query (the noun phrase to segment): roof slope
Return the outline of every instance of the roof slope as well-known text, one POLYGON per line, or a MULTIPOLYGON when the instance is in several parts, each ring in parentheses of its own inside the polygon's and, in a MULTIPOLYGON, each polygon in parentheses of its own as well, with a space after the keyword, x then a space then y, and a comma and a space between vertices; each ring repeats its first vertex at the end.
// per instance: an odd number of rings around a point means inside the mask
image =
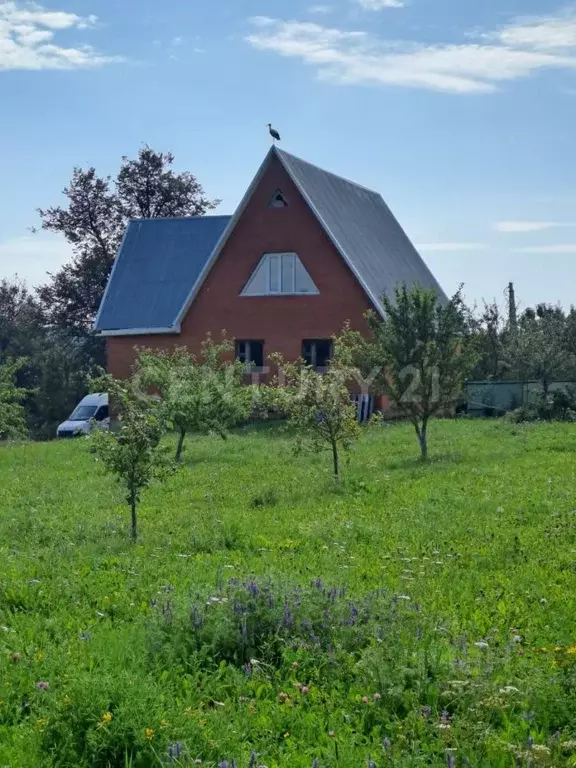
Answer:
POLYGON ((204 216, 200 217, 132 220, 128 226, 110 277, 94 327, 97 332, 109 332, 118 330, 167 331, 173 330, 182 307, 230 221, 230 216, 204 216))
POLYGON ((379 307, 381 295, 386 294, 393 299, 395 286, 400 283, 412 284, 419 283, 422 287, 434 289, 443 300, 445 294, 379 193, 368 189, 319 168, 279 149, 274 148, 286 170, 324 227, 327 233, 374 303, 379 307))

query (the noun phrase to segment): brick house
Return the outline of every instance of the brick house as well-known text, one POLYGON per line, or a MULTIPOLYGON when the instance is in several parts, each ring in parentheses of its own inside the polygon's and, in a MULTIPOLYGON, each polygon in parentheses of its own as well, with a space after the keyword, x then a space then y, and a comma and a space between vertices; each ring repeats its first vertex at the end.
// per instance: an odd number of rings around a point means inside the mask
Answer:
POLYGON ((106 337, 108 371, 117 377, 128 376, 135 359, 135 347, 169 348, 182 345, 197 353, 208 331, 217 336, 223 328, 235 340, 237 356, 262 367, 268 354, 279 351, 287 360, 303 357, 316 366, 323 366, 331 353, 330 339, 348 320, 353 328, 367 333, 364 313, 371 308, 381 311, 379 298, 402 282, 442 290, 380 195, 273 147, 268 153, 234 215, 165 219, 134 220, 129 223, 95 322, 95 332, 106 337))

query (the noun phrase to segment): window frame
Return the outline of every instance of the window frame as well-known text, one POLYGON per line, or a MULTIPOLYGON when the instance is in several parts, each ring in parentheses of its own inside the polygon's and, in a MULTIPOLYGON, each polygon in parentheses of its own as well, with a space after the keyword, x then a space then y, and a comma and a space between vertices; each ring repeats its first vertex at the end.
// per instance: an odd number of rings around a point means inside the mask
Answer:
POLYGON ((250 278, 240 293, 240 297, 251 298, 257 297, 304 296, 316 296, 320 293, 311 276, 296 252, 264 252, 250 278), (255 276, 263 266, 265 273, 262 277, 266 286, 261 292, 251 293, 249 290, 255 276), (299 278, 298 266, 304 271, 311 284, 314 286, 314 290, 297 290, 297 282, 299 278), (284 291, 284 279, 287 275, 290 283, 284 291))
POLYGON ((316 338, 312 339, 302 339, 302 357, 305 361, 307 365, 311 365, 315 370, 322 371, 326 371, 333 357, 333 343, 332 339, 326 338, 316 338), (325 359, 325 365, 317 365, 318 353, 317 344, 328 344, 328 355, 325 359), (307 356, 305 351, 306 345, 310 345, 310 362, 307 361, 307 356))
POLYGON ((235 339, 235 358, 246 365, 246 373, 262 371, 265 366, 265 341, 262 339, 235 339), (262 364, 260 365, 256 364, 252 357, 252 345, 255 344, 261 345, 261 356, 262 364), (242 354, 239 349, 240 345, 245 345, 245 350, 242 354), (242 355, 244 355, 244 359, 242 359, 242 355))

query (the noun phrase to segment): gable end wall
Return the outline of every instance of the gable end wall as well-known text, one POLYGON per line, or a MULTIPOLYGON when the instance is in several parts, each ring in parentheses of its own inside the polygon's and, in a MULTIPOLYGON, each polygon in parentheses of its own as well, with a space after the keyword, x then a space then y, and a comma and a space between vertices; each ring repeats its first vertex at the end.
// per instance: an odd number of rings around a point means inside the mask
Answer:
POLYGON ((344 322, 349 320, 353 328, 368 333, 363 315, 371 306, 370 301, 277 159, 273 157, 240 219, 205 281, 183 321, 180 335, 112 337, 107 338, 108 371, 118 377, 127 377, 134 362, 136 346, 168 349, 174 346, 186 346, 196 354, 208 331, 216 338, 225 329, 228 336, 238 339, 264 339, 266 354, 279 351, 287 360, 300 357, 302 340, 306 338, 328 338, 340 331, 344 322), (319 295, 303 296, 243 297, 239 295, 263 255, 268 252, 296 252, 320 291, 319 295), (268 208, 270 199, 279 188, 288 202, 287 208, 268 208))

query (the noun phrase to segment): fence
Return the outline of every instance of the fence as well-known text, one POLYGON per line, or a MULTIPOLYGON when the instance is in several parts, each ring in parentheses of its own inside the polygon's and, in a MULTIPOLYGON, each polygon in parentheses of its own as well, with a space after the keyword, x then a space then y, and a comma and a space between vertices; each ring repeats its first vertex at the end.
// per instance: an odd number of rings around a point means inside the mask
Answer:
MULTIPOLYGON (((534 402, 544 393, 542 381, 470 381, 465 383, 465 389, 467 401, 467 412, 472 415, 497 415, 534 402)), ((576 381, 556 381, 549 384, 549 391, 572 389, 576 392, 576 381)))

